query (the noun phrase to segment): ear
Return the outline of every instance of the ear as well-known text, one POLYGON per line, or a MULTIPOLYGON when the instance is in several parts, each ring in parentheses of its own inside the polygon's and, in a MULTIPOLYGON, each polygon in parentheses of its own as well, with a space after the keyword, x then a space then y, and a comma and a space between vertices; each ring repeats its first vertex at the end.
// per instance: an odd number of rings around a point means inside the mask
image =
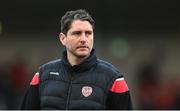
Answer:
POLYGON ((59 34, 59 39, 63 46, 64 45, 65 47, 66 43, 66 35, 62 33, 59 34))

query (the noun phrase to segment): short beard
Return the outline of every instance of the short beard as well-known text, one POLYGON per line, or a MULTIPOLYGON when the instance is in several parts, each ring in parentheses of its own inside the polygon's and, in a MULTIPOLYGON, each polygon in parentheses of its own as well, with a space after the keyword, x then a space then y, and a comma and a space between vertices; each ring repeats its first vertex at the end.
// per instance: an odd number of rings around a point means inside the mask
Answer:
POLYGON ((89 57, 90 54, 84 55, 80 55, 74 52, 71 52, 73 55, 80 59, 84 59, 88 57, 89 57))
POLYGON ((76 52, 76 51, 69 50, 67 49, 70 53, 79 59, 84 59, 90 56, 90 53, 86 55, 80 55, 77 53, 76 52))

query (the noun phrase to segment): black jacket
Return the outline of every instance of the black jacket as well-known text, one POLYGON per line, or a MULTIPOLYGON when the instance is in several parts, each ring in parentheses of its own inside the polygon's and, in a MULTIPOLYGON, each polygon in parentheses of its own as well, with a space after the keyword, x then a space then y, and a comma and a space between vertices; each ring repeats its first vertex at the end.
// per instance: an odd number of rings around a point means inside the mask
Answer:
POLYGON ((131 100, 128 87, 122 75, 115 67, 108 63, 104 61, 97 59, 93 50, 90 57, 88 58, 79 65, 72 66, 68 63, 67 58, 66 52, 63 53, 62 60, 59 59, 48 63, 41 66, 39 72, 36 73, 32 80, 29 88, 25 96, 22 104, 21 109, 132 109, 131 100))

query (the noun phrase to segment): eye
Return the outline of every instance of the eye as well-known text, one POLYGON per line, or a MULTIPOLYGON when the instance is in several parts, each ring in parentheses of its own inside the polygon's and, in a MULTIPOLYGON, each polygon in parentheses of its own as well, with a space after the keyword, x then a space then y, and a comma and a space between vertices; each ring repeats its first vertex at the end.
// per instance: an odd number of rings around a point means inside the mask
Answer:
POLYGON ((86 31, 85 34, 88 35, 92 35, 92 31, 86 31))
POLYGON ((81 33, 81 31, 76 31, 71 34, 73 35, 80 35, 81 33))

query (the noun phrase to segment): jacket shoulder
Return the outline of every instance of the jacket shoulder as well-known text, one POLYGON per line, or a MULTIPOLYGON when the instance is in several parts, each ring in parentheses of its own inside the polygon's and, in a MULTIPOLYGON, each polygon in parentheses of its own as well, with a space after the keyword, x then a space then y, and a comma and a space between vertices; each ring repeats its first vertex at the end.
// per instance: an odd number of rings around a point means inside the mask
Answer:
POLYGON ((121 72, 114 66, 110 63, 106 61, 98 59, 97 60, 97 66, 96 70, 101 79, 99 80, 103 81, 104 80, 103 84, 107 83, 106 84, 106 91, 110 91, 109 90, 113 83, 116 79, 121 77, 123 76, 121 72))
POLYGON ((113 65, 110 63, 106 61, 99 59, 97 61, 97 65, 98 69, 97 67, 98 71, 99 71, 103 73, 107 73, 110 74, 118 76, 116 75, 121 76, 122 76, 121 72, 113 65))
POLYGON ((46 78, 47 74, 50 72, 58 72, 61 66, 61 61, 62 63, 61 59, 55 59, 57 60, 53 60, 46 63, 39 67, 39 73, 40 79, 45 78, 46 78))
POLYGON ((39 69, 54 68, 57 68, 55 67, 59 66, 60 62, 61 64, 61 59, 55 59, 57 60, 53 60, 46 63, 41 66, 40 67, 39 69))

